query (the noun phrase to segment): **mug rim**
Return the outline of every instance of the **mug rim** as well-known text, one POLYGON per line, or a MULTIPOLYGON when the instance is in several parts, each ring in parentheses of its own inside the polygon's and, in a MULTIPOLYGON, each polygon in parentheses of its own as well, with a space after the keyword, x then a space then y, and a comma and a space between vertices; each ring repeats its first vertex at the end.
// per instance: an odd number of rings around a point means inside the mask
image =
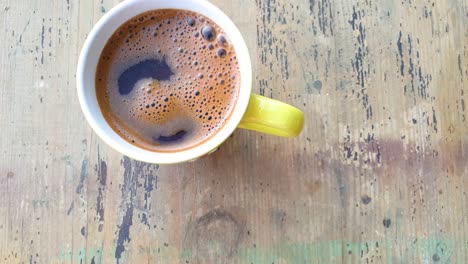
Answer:
POLYGON ((93 26, 84 43, 78 60, 77 73, 77 91, 81 108, 88 122, 96 134, 111 147, 126 156, 144 162, 162 164, 171 164, 194 160, 212 152, 228 138, 236 129, 247 109, 252 87, 252 67, 248 49, 240 31, 226 14, 207 0, 187 0, 181 1, 159 0, 128 0, 118 4, 108 12, 93 26), (124 139, 112 129, 105 119, 97 102, 97 98, 95 94, 95 74, 98 61, 102 51, 110 36, 122 25, 133 17, 145 12, 159 9, 175 9, 191 11, 203 15, 210 19, 223 29, 234 47, 239 64, 240 82, 238 97, 229 117, 218 131, 200 144, 185 150, 170 152, 156 152, 137 147, 124 139))

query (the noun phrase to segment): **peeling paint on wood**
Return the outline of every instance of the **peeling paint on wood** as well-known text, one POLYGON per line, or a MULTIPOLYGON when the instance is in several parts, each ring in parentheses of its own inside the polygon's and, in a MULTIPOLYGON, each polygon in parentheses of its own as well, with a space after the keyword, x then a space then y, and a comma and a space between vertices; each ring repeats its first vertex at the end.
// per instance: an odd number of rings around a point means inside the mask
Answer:
POLYGON ((464 263, 468 261, 468 190, 466 96, 468 77, 467 1, 400 1, 260 0, 250 1, 211 0, 233 19, 247 41, 254 70, 253 92, 292 104, 305 112, 306 121, 303 133, 296 139, 277 138, 248 131, 237 131, 213 154, 195 162, 180 165, 158 166, 132 160, 112 150, 92 132, 81 112, 76 95, 75 74, 78 53, 93 24, 121 0, 21 1, 0 5, 0 25, 4 31, 0 45, 0 80, 5 89, 0 89, 0 119, 2 126, 0 141, 0 238, 0 263, 266 263, 464 263))

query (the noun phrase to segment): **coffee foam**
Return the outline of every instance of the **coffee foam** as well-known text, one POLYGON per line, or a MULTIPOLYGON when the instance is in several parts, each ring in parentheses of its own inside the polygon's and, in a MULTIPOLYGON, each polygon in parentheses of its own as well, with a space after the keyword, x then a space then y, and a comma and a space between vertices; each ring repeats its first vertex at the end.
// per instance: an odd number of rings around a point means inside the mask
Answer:
POLYGON ((96 90, 99 104, 106 119, 113 129, 134 145, 155 151, 178 151, 196 146, 216 133, 230 116, 238 95, 240 80, 238 64, 234 49, 222 29, 209 19, 193 12, 178 10, 158 10, 145 13, 130 20, 120 27, 109 40, 101 55, 96 74, 96 90))

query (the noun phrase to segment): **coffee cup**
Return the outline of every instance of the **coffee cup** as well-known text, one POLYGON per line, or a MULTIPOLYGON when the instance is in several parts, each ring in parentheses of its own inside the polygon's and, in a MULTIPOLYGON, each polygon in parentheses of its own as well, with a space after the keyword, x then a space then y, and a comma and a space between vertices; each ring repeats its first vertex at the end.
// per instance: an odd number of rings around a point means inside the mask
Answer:
POLYGON ((98 136, 106 143, 119 152, 134 159, 150 163, 165 164, 171 164, 195 160, 214 151, 238 128, 247 129, 283 137, 295 137, 301 132, 303 125, 303 112, 296 108, 285 103, 262 96, 251 93, 253 76, 251 62, 246 44, 240 32, 231 20, 219 9, 208 1, 204 0, 189 0, 181 1, 159 0, 128 0, 119 4, 103 16, 92 29, 84 44, 79 58, 77 70, 77 86, 79 102, 87 121, 98 136), (193 146, 175 151, 161 151, 144 148, 134 144, 126 139, 111 126, 103 113, 97 98, 96 85, 96 74, 101 53, 109 40, 118 28, 134 17, 149 11, 166 9, 190 11, 205 17, 217 24, 225 33, 234 49, 240 76, 236 100, 230 111, 229 116, 218 130, 200 143, 193 146))

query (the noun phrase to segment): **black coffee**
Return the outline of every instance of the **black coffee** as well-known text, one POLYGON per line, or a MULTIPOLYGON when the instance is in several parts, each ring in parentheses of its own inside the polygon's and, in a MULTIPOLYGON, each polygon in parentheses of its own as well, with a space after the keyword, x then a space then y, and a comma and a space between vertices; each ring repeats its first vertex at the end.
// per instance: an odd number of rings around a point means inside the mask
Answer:
POLYGON ((226 35, 221 28, 208 18, 190 11, 166 9, 147 12, 131 19, 117 29, 107 43, 99 59, 95 79, 97 98, 102 112, 106 120, 114 130, 126 140, 139 147, 158 152, 178 151, 194 147, 212 137, 225 123, 229 118, 238 96, 240 81, 240 73, 235 52, 226 35))

